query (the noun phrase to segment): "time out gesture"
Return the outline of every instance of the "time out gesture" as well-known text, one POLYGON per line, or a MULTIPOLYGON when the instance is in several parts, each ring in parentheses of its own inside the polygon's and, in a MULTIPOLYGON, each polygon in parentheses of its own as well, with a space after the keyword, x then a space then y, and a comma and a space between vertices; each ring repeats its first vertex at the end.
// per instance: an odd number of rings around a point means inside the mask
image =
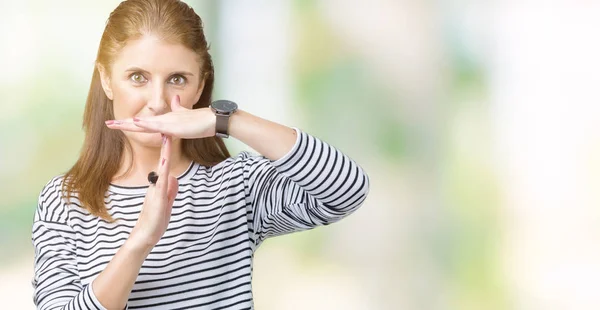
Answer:
POLYGON ((284 156, 293 146, 296 140, 296 131, 291 128, 256 116, 237 108, 237 104, 226 100, 220 100, 213 102, 209 108, 190 109, 181 105, 180 98, 177 94, 171 99, 169 112, 160 115, 144 117, 139 117, 117 120, 109 120, 105 122, 109 128, 126 131, 156 133, 161 133, 167 136, 167 140, 173 138, 191 139, 202 138, 214 136, 225 137, 231 136, 239 140, 269 159, 276 160, 284 156))
POLYGON ((237 104, 231 101, 223 100, 214 101, 208 108, 191 109, 181 105, 179 96, 175 95, 171 100, 169 111, 159 115, 143 117, 136 117, 118 120, 109 120, 105 122, 109 128, 124 131, 153 133, 161 133, 163 137, 160 160, 157 167, 158 177, 155 188, 151 189, 144 204, 151 206, 143 209, 139 221, 144 222, 144 225, 137 225, 132 234, 147 248, 157 244, 167 227, 170 215, 170 208, 177 193, 177 181, 175 177, 169 176, 169 169, 171 165, 171 154, 172 138, 193 139, 204 138, 213 136, 226 137, 230 135, 236 138, 271 160, 277 160, 289 152, 295 143, 297 134, 294 129, 263 119, 238 109, 237 104), (153 208, 152 204, 159 204, 153 208))

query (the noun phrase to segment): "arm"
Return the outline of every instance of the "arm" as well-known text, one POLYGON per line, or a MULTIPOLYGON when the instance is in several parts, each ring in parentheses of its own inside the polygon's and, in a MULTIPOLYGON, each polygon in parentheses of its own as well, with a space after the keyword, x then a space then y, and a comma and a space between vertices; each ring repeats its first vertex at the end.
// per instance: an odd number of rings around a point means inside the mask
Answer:
POLYGON ((355 211, 365 201, 369 188, 369 179, 363 169, 356 163, 340 151, 318 139, 301 131, 258 118, 247 113, 241 113, 230 121, 230 134, 259 152, 264 156, 246 157, 244 171, 248 201, 252 208, 248 211, 256 244, 268 237, 312 228, 317 226, 330 224, 337 221, 355 211))
POLYGON ((140 269, 144 261, 150 252, 152 248, 140 246, 134 242, 130 238, 124 243, 104 269, 92 283, 93 290, 99 301, 109 309, 121 309, 126 308, 127 301, 130 293, 137 278, 140 269))
POLYGON ((253 115, 242 110, 239 110, 230 117, 229 130, 230 136, 234 137, 258 152, 262 155, 272 160, 279 159, 289 152, 297 140, 296 131, 291 128, 253 115))

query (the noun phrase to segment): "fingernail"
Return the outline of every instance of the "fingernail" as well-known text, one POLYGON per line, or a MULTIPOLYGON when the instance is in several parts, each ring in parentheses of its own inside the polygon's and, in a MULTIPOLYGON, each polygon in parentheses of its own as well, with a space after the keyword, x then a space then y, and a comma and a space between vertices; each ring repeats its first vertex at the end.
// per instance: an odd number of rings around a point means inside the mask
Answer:
POLYGON ((122 121, 116 120, 113 122, 115 125, 121 125, 122 123, 122 121))
POLYGON ((156 172, 153 171, 148 174, 148 181, 152 184, 156 184, 156 183, 158 179, 158 174, 157 176, 156 172))
POLYGON ((115 122, 112 120, 108 120, 104 122, 106 123, 104 124, 109 125, 111 125, 115 122))
POLYGON ((161 166, 164 165, 165 161, 165 158, 163 158, 161 164, 161 166))

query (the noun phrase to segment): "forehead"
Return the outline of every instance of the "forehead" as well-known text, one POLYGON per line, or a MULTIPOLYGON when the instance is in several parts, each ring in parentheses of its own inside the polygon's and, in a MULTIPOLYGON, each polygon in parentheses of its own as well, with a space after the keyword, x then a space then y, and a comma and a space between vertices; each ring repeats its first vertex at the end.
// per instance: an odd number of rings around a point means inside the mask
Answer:
POLYGON ((150 72, 160 73, 163 72, 170 72, 184 70, 196 73, 200 70, 200 63, 197 54, 190 49, 180 44, 171 43, 152 35, 145 35, 137 39, 129 40, 116 56, 113 66, 113 70, 118 71, 126 70, 131 67, 138 67, 150 72))

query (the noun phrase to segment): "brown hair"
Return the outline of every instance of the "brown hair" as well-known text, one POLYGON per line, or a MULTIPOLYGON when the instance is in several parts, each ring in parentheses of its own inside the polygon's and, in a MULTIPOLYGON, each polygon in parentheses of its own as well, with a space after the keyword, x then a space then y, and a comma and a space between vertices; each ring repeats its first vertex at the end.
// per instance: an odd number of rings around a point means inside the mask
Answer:
MULTIPOLYGON (((128 40, 135 39, 147 34, 151 34, 169 42, 183 45, 197 53, 202 66, 201 71, 204 75, 204 88, 200 98, 193 108, 205 108, 210 104, 214 80, 214 70, 207 42, 203 32, 203 26, 200 17, 185 3, 175 0, 128 0, 122 2, 110 15, 100 42, 95 66, 84 112, 83 125, 85 139, 79 158, 72 168, 64 175, 63 190, 68 203, 74 193, 77 193, 81 205, 94 215, 109 221, 113 221, 105 206, 104 198, 113 176, 117 173, 125 148, 131 151, 131 146, 122 131, 106 128, 104 121, 114 118, 112 101, 107 97, 102 87, 98 66, 103 66, 109 73, 112 62, 128 40)), ((182 153, 195 162, 208 166, 213 166, 231 156, 222 139, 217 137, 195 139, 182 139, 182 153)))

